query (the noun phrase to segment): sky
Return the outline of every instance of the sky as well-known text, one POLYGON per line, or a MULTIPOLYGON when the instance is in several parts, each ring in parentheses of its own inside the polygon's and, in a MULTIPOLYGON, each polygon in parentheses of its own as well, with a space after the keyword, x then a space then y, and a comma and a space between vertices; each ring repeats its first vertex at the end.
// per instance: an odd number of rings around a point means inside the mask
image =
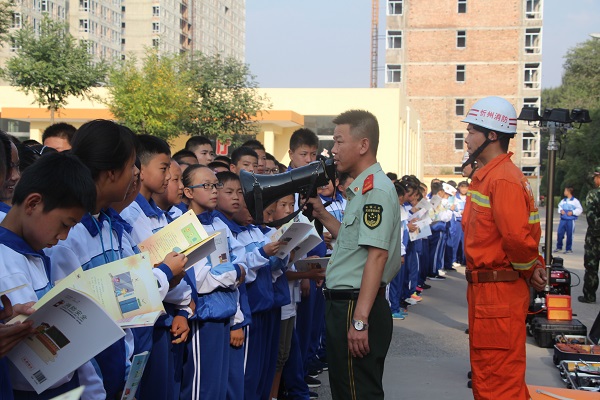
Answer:
MULTIPOLYGON (((286 87, 344 87, 353 88, 369 86, 370 56, 371 0, 246 0, 246 61, 261 87, 267 88, 286 87)), ((600 0, 543 0, 544 18, 542 48, 542 88, 560 86, 565 53, 571 48, 591 38, 589 33, 600 33, 600 0)), ((385 60, 385 0, 380 0, 379 53, 379 85, 384 86, 383 67, 385 60)))

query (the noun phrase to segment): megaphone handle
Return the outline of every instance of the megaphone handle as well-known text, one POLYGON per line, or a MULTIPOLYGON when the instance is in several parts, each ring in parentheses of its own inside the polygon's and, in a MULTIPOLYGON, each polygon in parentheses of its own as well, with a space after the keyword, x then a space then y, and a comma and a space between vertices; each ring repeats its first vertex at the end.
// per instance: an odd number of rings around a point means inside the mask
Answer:
POLYGON ((263 206, 262 189, 259 184, 255 181, 253 189, 255 204, 255 211, 256 215, 255 222, 256 225, 262 225, 263 223, 263 206))

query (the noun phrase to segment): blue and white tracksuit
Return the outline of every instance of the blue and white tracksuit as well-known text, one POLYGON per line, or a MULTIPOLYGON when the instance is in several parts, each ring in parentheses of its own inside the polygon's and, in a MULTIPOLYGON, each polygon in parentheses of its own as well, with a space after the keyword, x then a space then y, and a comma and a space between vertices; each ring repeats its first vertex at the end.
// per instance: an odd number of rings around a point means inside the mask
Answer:
POLYGON ((572 251, 572 245, 573 235, 575 228, 575 222, 583 211, 581 204, 576 198, 572 197, 571 198, 565 197, 558 203, 558 211, 560 215, 560 219, 557 237, 557 249, 561 250, 565 233, 567 237, 566 242, 566 251, 572 251), (572 212, 572 215, 567 215, 568 212, 572 212), (564 212, 564 215, 560 212, 564 212))

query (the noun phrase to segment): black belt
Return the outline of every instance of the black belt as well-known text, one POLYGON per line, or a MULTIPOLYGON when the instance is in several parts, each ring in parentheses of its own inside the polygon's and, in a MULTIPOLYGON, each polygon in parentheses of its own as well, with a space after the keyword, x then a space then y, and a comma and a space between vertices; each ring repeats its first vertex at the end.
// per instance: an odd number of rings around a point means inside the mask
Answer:
MULTIPOLYGON (((332 289, 324 288, 323 293, 326 300, 357 300, 359 296, 360 289, 346 289, 336 290, 332 289)), ((384 296, 386 291, 386 286, 380 287, 377 293, 377 296, 384 296)))

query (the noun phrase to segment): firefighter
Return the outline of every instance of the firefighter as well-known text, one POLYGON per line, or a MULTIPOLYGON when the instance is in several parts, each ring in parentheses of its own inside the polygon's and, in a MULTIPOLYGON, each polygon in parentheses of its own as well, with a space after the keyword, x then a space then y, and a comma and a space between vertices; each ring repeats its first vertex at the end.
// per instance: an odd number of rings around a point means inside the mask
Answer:
POLYGON ((473 393, 475 399, 530 399, 525 381, 526 359, 525 347, 526 339, 525 321, 529 303, 529 284, 537 290, 543 290, 546 279, 543 259, 538 250, 541 233, 539 216, 530 185, 520 170, 510 159, 512 153, 508 151, 509 140, 516 134, 517 119, 515 110, 509 102, 499 97, 487 97, 475 103, 464 120, 468 124, 465 142, 470 156, 464 165, 473 164, 476 160, 478 166, 471 183, 462 221, 465 237, 465 248, 467 264, 466 276, 468 283, 467 295, 469 315, 469 335, 473 393))

